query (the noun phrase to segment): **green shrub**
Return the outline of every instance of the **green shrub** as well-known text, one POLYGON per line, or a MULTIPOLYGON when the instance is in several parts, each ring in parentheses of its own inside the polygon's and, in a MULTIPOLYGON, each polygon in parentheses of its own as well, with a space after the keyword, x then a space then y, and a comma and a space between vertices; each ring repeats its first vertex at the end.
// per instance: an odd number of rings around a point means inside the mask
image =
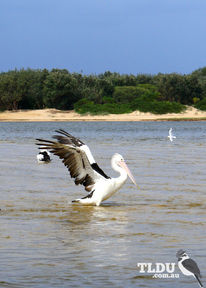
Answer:
POLYGON ((158 114, 175 113, 179 113, 185 110, 185 106, 179 103, 175 102, 163 101, 159 101, 155 100, 149 101, 147 99, 143 98, 137 98, 139 99, 135 99, 131 104, 131 108, 134 110, 138 110, 142 112, 150 112, 154 114, 158 114))
POLYGON ((97 114, 117 114, 128 113, 132 112, 132 109, 131 109, 129 104, 122 104, 112 103, 96 104, 92 101, 88 101, 87 99, 82 99, 75 103, 74 105, 75 111, 81 114, 89 113, 94 115, 97 114))
POLYGON ((115 102, 114 98, 106 96, 104 96, 102 100, 103 105, 105 103, 115 103, 115 102))
POLYGON ((128 86, 116 87, 112 97, 102 97, 102 104, 96 103, 85 98, 80 100, 74 104, 75 111, 81 114, 87 113, 94 114, 104 114, 108 113, 113 114, 117 114, 128 113, 133 111, 138 110, 142 112, 150 112, 156 114, 179 113, 185 110, 185 106, 179 103, 175 102, 164 101, 160 101, 160 95, 155 86, 148 84, 140 84, 136 86, 128 86))
POLYGON ((74 107, 75 111, 81 114, 87 113, 88 111, 92 110, 93 105, 94 107, 94 102, 92 101, 90 101, 85 98, 84 98, 80 100, 74 104, 74 107))
POLYGON ((75 111, 81 114, 89 113, 94 115, 97 114, 118 114, 129 113, 133 111, 138 110, 142 112, 150 112, 155 114, 178 113, 179 113, 185 110, 185 106, 179 103, 166 101, 160 101, 154 100, 150 101, 145 97, 141 97, 136 99, 129 104, 125 103, 121 104, 122 103, 112 103, 96 104, 92 101, 88 101, 87 99, 82 99, 80 100, 74 105, 75 111))
POLYGON ((197 104, 198 101, 199 103, 200 99, 200 98, 195 97, 191 100, 193 100, 193 104, 197 104))
POLYGON ((201 110, 206 111, 206 98, 204 98, 204 99, 198 102, 194 105, 194 107, 201 110))

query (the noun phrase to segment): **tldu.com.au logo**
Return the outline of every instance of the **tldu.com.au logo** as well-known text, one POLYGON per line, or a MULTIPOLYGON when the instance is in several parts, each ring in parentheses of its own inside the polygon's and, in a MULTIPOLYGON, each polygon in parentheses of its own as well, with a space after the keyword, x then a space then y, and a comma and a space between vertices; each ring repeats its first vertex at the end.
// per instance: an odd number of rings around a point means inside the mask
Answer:
POLYGON ((179 274, 174 273, 175 271, 175 267, 176 263, 154 263, 156 264, 150 263, 137 263, 137 267, 139 268, 139 273, 144 273, 153 274, 152 277, 155 278, 179 278, 179 274))

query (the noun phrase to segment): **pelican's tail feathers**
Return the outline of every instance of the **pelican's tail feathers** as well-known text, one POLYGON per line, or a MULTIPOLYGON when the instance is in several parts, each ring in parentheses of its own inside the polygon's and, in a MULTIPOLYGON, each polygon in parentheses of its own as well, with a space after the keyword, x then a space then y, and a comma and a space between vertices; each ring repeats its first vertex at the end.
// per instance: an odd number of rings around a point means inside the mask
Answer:
POLYGON ((76 199, 73 200, 72 203, 78 203, 86 205, 94 205, 99 206, 101 202, 101 200, 94 199, 93 194, 95 190, 92 190, 88 195, 82 198, 76 199))
POLYGON ((72 203, 79 203, 81 199, 74 199, 76 200, 72 200, 72 203))

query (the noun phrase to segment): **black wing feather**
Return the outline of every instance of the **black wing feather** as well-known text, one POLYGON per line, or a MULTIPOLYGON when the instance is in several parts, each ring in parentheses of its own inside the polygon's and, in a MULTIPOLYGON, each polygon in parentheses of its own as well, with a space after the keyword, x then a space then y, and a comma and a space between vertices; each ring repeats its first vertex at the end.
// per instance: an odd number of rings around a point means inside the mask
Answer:
POLYGON ((80 184, 84 185, 86 190, 89 191, 92 189, 92 185, 94 185, 97 177, 103 177, 107 179, 110 179, 96 163, 90 163, 83 149, 81 149, 81 146, 85 145, 81 140, 73 136, 62 129, 54 131, 62 135, 54 135, 53 138, 58 142, 49 140, 37 139, 40 143, 36 144, 41 146, 41 149, 45 149, 50 150, 50 152, 59 157, 68 169, 72 178, 75 178, 75 183, 76 185, 80 184))
MULTIPOLYGON (((73 147, 69 139, 69 143, 66 143, 65 136, 63 140, 64 141, 58 142, 41 139, 35 139, 41 142, 36 144, 41 146, 40 149, 46 149, 50 151, 52 153, 60 158, 64 164, 68 169, 72 178, 75 178, 75 183, 76 185, 81 184, 85 186, 85 190, 87 191, 91 191, 92 187, 95 183, 94 171, 90 165, 86 156, 85 153, 81 152, 77 149, 79 147, 73 147), (70 144, 71 146, 67 145, 70 144)), ((61 137, 63 136, 58 136, 61 137)))

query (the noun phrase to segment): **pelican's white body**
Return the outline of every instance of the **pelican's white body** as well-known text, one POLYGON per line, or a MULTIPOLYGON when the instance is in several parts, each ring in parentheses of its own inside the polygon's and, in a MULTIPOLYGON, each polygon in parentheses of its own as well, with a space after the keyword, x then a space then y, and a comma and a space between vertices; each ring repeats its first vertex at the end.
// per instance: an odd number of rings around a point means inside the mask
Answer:
POLYGON ((76 202, 87 205, 94 205, 98 206, 100 205, 102 201, 106 200, 116 193, 119 189, 123 186, 127 179, 127 175, 129 175, 127 171, 118 165, 119 162, 124 163, 124 167, 126 165, 121 155, 120 155, 116 153, 112 158, 111 163, 112 167, 115 171, 120 173, 120 176, 115 178, 110 178, 108 179, 101 177, 96 182, 93 187, 92 191, 94 191, 92 197, 88 198, 76 199, 75 203, 76 202))
POLYGON ((124 184, 126 181, 127 177, 126 172, 124 176, 124 177, 113 178, 109 179, 100 179, 94 186, 94 192, 91 198, 81 199, 77 199, 79 203, 87 205, 94 205, 98 206, 102 203, 101 202, 106 200, 116 193, 124 184))

